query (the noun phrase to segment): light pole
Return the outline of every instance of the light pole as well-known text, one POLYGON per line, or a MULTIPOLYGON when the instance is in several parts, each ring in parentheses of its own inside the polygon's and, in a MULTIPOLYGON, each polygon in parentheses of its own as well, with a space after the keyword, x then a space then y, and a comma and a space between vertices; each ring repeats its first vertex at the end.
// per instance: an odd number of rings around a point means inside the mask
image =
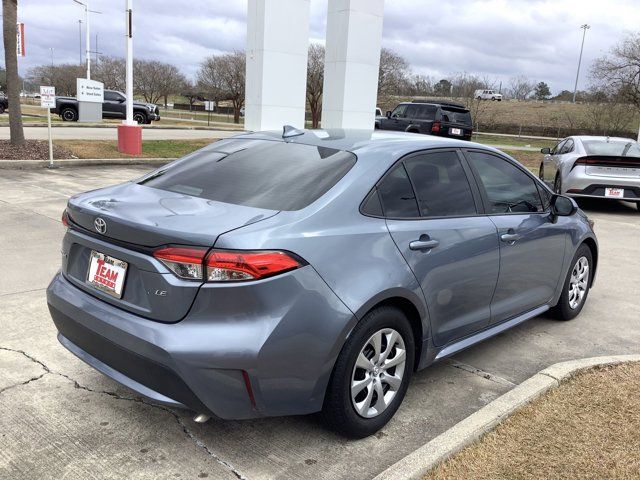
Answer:
POLYGON ((51 57, 51 65, 53 68, 54 64, 54 48, 52 47, 50 47, 51 57))
POLYGON ((133 120, 133 30, 133 19, 132 0, 125 0, 126 42, 126 118, 125 125, 133 125, 137 124, 133 120))
POLYGON ((584 24, 579 27, 584 30, 583 31, 583 35, 580 53, 575 83, 573 95, 573 103, 575 103, 576 99, 577 88, 580 70, 581 62, 583 51, 585 38, 586 34, 586 30, 590 29, 590 26, 588 24, 584 24))
POLYGON ((80 19, 78 20, 79 28, 79 65, 82 65, 83 61, 82 60, 82 20, 80 19))
POLYGON ((85 2, 78 0, 72 0, 76 3, 83 6, 85 11, 85 30, 86 40, 85 38, 86 48, 87 75, 87 79, 90 79, 91 49, 90 51, 90 30, 89 13, 101 14, 102 12, 90 10, 88 0, 85 2))

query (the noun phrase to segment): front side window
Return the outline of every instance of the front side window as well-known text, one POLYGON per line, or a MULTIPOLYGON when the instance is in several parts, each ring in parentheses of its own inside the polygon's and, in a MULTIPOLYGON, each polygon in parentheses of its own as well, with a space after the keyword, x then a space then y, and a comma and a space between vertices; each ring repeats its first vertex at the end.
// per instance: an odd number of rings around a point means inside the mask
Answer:
POLYGON ((471 189, 466 175, 455 151, 443 152, 426 153, 406 160, 405 165, 416 192, 420 212, 422 217, 463 216, 477 214, 471 189))
POLYGON ((565 139, 556 145, 551 151, 551 155, 555 155, 559 154, 564 146, 567 140, 565 139))
POLYGON ((489 203, 488 213, 498 214, 540 212, 544 210, 535 180, 520 169, 505 159, 489 153, 473 151, 468 153, 471 162, 478 173, 489 203))
POLYGON ((139 181, 146 186, 221 202, 258 208, 289 211, 302 209, 322 196, 338 182, 356 163, 356 156, 349 152, 323 147, 273 141, 235 139, 221 141, 167 167, 160 169, 139 181))
POLYGON ((394 110, 391 116, 393 118, 404 118, 405 116, 405 111, 407 107, 406 103, 401 105, 397 106, 394 110))
POLYGON ((399 163, 385 176, 378 186, 378 191, 384 215, 391 218, 415 218, 420 216, 415 196, 410 182, 403 164, 399 163))

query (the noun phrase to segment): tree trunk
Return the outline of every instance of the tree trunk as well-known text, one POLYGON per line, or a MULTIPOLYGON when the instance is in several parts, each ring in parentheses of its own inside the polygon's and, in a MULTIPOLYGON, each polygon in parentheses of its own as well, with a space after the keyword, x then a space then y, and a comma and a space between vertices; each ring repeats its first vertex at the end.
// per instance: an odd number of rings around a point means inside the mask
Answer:
POLYGON ((240 122, 240 113, 241 103, 236 101, 233 102, 234 114, 234 122, 235 124, 239 124, 240 122))
POLYGON ((10 140, 12 145, 23 145, 25 141, 24 137, 20 99, 20 90, 16 47, 17 0, 2 0, 3 10, 3 35, 5 56, 7 92, 9 107, 10 140))

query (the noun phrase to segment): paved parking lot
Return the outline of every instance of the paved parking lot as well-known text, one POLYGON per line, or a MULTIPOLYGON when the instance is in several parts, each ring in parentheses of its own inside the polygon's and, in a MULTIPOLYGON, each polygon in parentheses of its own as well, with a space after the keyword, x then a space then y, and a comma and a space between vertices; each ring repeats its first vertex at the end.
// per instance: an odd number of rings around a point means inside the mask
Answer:
POLYGON ((262 479, 273 478, 368 479, 544 367, 563 360, 600 355, 638 353, 640 342, 640 281, 640 214, 631 204, 590 202, 581 205, 594 220, 602 249, 597 282, 580 317, 564 324, 542 316, 415 375, 405 401, 394 420, 377 435, 360 441, 348 441, 324 430, 315 416, 279 418, 238 422, 213 420, 203 426, 191 422, 189 414, 151 405, 85 365, 59 345, 46 307, 45 288, 60 265, 59 248, 63 230, 59 220, 68 195, 133 178, 149 170, 143 167, 90 167, 70 169, 27 171, 0 171, 0 461, 0 478, 57 478, 76 479, 99 478, 233 478, 262 479))

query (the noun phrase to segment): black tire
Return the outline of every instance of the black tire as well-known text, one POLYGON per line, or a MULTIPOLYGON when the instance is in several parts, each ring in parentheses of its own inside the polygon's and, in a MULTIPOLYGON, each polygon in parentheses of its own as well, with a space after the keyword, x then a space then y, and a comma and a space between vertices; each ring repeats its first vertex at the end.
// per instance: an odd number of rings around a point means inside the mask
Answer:
POLYGON ((563 285, 563 289, 559 301, 551 311, 557 319, 565 321, 571 320, 579 315, 587 300, 592 281, 593 271, 593 256, 591 250, 586 244, 582 244, 578 249, 572 260, 563 285), (570 305, 571 285, 571 279, 578 262, 581 258, 586 258, 588 265, 588 277, 586 280, 586 288, 583 296, 578 305, 573 307, 570 305))
POLYGON ((636 202, 636 207, 639 213, 640 213, 640 202, 636 202))
POLYGON ((5 108, 4 105, 0 105, 0 114, 3 114, 5 112, 5 108))
POLYGON ((562 182, 561 178, 559 174, 556 174, 556 177, 555 177, 553 189, 554 193, 558 194, 562 194, 562 182))
POLYGON ((482 98, 483 97, 479 96, 475 99, 480 100, 482 100, 482 98))
POLYGON ((148 123, 148 119, 146 114, 142 112, 134 112, 133 116, 133 120, 137 122, 140 125, 146 124, 148 123))
POLYGON ((63 121, 78 121, 78 113, 76 109, 72 107, 67 107, 62 109, 60 113, 60 115, 63 121))
MULTIPOLYGON (((326 393, 322 415, 325 422, 328 427, 346 436, 353 438, 362 438, 372 435, 383 427, 393 416, 399 407, 406 393, 414 365, 415 348, 412 328, 405 314, 397 308, 389 306, 384 306, 375 309, 368 313, 355 327, 341 351, 336 362, 326 393), (404 343, 406 356, 403 374, 400 386, 386 408, 382 412, 371 418, 366 418, 357 413, 351 398, 351 383, 355 370, 356 361, 362 349, 366 347, 370 338, 382 329, 392 329, 398 332, 404 343)), ((374 389, 374 382, 370 388, 374 389)))

